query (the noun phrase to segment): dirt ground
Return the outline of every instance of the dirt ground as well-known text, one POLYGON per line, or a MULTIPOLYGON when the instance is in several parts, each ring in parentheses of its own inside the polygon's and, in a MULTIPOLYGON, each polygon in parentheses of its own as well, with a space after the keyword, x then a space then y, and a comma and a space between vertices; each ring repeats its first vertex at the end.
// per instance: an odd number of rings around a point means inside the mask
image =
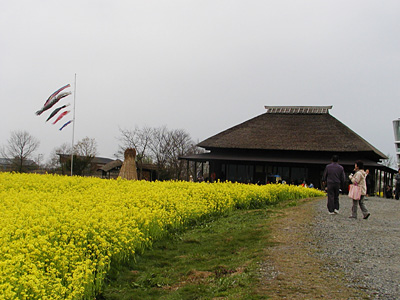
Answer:
POLYGON ((320 200, 303 200, 301 204, 297 206, 284 209, 274 215, 271 219, 271 233, 273 241, 276 243, 273 247, 266 249, 266 258, 265 263, 261 266, 262 280, 262 285, 261 290, 272 297, 269 299, 370 299, 364 291, 351 288, 346 280, 345 275, 332 270, 329 266, 330 261, 322 261, 312 254, 317 250, 313 246, 314 242, 310 233, 313 216, 315 213, 313 203, 320 200))

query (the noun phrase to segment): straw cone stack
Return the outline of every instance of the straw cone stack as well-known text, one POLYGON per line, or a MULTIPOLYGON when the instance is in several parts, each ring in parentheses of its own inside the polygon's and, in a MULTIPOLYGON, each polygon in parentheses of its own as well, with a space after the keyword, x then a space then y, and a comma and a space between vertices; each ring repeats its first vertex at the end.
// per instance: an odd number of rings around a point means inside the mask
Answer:
POLYGON ((124 156, 124 161, 120 170, 119 176, 123 179, 133 180, 137 180, 138 179, 137 174, 137 172, 135 160, 136 154, 136 150, 132 148, 130 148, 125 151, 124 156))

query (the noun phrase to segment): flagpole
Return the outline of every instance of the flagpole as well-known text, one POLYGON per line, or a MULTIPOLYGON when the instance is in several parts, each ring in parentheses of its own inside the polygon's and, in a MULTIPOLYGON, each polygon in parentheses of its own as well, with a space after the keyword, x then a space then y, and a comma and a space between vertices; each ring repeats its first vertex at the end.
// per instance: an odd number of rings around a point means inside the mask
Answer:
POLYGON ((75 115, 76 97, 76 72, 75 74, 74 91, 74 98, 73 115, 73 124, 72 137, 71 154, 71 176, 73 176, 73 158, 74 146, 74 142, 75 124, 75 115))

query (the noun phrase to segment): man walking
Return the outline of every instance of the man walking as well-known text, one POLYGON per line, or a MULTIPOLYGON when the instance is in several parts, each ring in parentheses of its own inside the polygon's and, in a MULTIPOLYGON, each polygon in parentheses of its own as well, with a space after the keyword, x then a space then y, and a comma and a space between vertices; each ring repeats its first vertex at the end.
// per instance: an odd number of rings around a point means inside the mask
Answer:
POLYGON ((399 168, 398 172, 395 177, 396 182, 395 189, 395 199, 398 200, 399 200, 400 194, 400 170, 399 168))
POLYGON ((339 190, 343 185, 345 180, 345 176, 344 169, 338 162, 338 155, 333 155, 331 160, 332 162, 326 166, 323 175, 323 182, 325 182, 327 187, 328 200, 327 203, 329 214, 339 213, 339 190))

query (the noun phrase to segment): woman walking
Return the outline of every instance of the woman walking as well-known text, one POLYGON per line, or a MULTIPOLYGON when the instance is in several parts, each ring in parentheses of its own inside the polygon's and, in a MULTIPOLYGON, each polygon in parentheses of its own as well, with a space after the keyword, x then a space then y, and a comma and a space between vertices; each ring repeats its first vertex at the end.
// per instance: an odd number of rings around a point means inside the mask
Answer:
POLYGON ((363 219, 367 219, 370 215, 365 205, 364 200, 367 191, 366 182, 365 177, 366 179, 366 173, 364 170, 364 166, 362 161, 358 160, 355 164, 355 174, 350 174, 349 178, 353 184, 357 184, 361 189, 361 198, 358 200, 353 199, 352 213, 350 217, 351 218, 357 218, 357 209, 358 205, 359 205, 363 214, 363 219))

